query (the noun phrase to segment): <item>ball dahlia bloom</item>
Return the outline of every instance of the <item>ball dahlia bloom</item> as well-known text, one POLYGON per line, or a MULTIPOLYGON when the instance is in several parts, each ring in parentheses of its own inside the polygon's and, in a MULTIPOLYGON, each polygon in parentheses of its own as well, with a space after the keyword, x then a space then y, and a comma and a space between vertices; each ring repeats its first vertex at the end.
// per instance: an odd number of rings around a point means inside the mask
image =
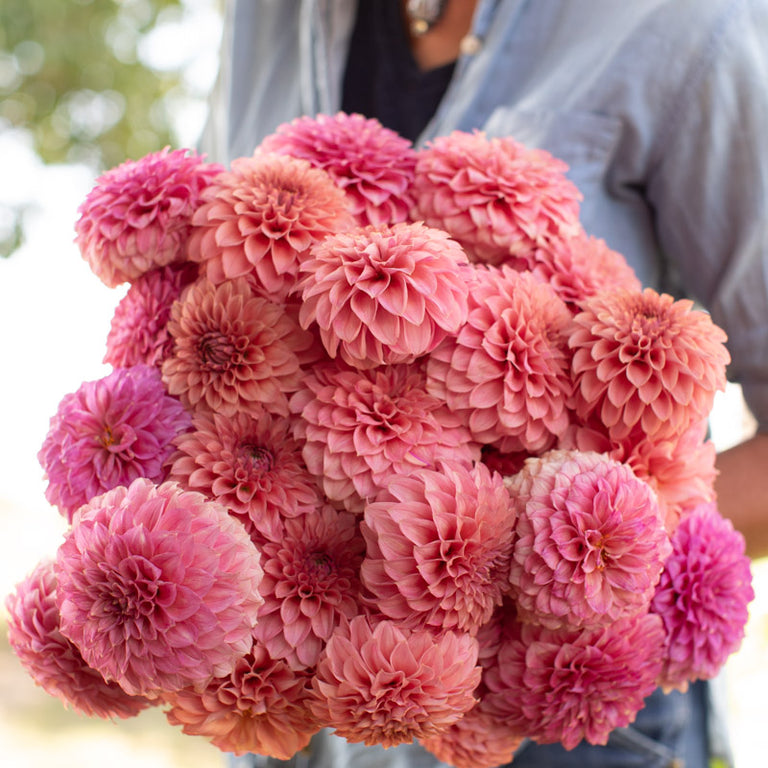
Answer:
POLYGON ((386 227, 364 227, 331 235, 312 249, 311 256, 303 264, 301 323, 304 328, 316 323, 325 348, 332 359, 338 355, 351 366, 361 368, 409 362, 434 349, 444 337, 457 333, 467 316, 466 256, 460 246, 445 233, 417 223, 401 223, 386 227))
POLYGON ((525 269, 530 270, 536 277, 550 284, 572 311, 577 312, 584 300, 603 291, 624 290, 638 292, 642 290, 642 286, 634 271, 622 254, 609 248, 603 240, 588 235, 582 231, 571 237, 552 240, 541 247, 520 257, 525 269))
POLYGON ((508 487, 517 507, 518 517, 510 576, 521 619, 553 628, 572 628, 600 626, 647 611, 663 566, 671 548, 657 500, 649 486, 634 475, 630 468, 601 454, 563 451, 552 451, 539 458, 530 458, 521 472, 508 481, 508 487))
POLYGON ((447 136, 439 137, 418 153, 413 189, 416 202, 413 217, 423 219, 427 225, 445 230, 463 246, 473 261, 498 264, 555 240, 575 235, 580 231, 579 206, 581 195, 576 187, 565 175, 567 165, 543 150, 528 148, 510 138, 490 138, 481 132, 467 133, 456 131, 447 136))
POLYGON ((206 163, 202 156, 184 149, 171 151, 167 148, 134 161, 127 161, 101 175, 79 209, 80 216, 76 224, 76 241, 84 258, 98 277, 109 287, 131 282, 152 269, 185 260, 192 216, 201 204, 203 193, 223 169, 221 165, 206 163))
POLYGON ((365 545, 359 533, 356 518, 350 513, 337 511, 328 505, 321 510, 295 519, 285 520, 281 538, 263 544, 261 548, 264 577, 260 589, 264 602, 260 610, 256 635, 274 659, 284 659, 292 669, 309 669, 315 666, 328 638, 343 619, 350 619, 361 613, 359 571, 365 545))
POLYGON ((205 278, 188 287, 181 301, 174 303, 168 329, 174 341, 172 354, 163 362, 162 375, 169 392, 178 397, 191 410, 208 410, 231 416, 239 412, 257 415, 264 409, 284 416, 288 415, 288 393, 297 389, 301 378, 299 354, 311 346, 311 336, 303 332, 280 306, 253 294, 243 278, 216 285, 205 278))
POLYGON ((421 745, 441 762, 457 768, 493 768, 509 764, 523 740, 523 736, 512 729, 508 725, 491 714, 482 699, 461 718, 439 734, 422 740, 421 745))
POLYGON ((466 631, 474 634, 489 619, 509 588, 508 578, 516 510, 500 476, 493 474, 481 463, 470 469, 462 465, 445 463, 435 470, 417 470, 409 476, 392 476, 388 488, 366 507, 361 529, 367 543, 367 554, 361 567, 361 578, 378 611, 409 626, 425 626, 466 631))
POLYGON ((621 441, 636 429, 659 439, 684 432, 691 424, 705 418, 711 409, 716 391, 725 388, 725 369, 730 357, 724 345, 726 337, 723 331, 712 322, 708 314, 694 309, 692 303, 647 289, 641 292, 620 290, 600 294, 584 302, 583 311, 576 315, 569 343, 574 352, 572 367, 576 390, 576 412, 586 422, 593 414, 608 428, 611 439, 621 441))
POLYGON ((520 273, 505 265, 498 269, 478 269, 472 286, 468 318, 456 337, 447 339, 430 354, 427 364, 427 390, 444 401, 449 408, 460 416, 477 442, 492 445, 504 453, 525 452, 538 453, 552 446, 557 436, 569 426, 572 389, 567 338, 571 314, 549 285, 540 282, 527 273, 520 273))
POLYGON ((78 390, 65 396, 51 420, 49 431, 38 454, 38 458, 47 479, 46 497, 70 522, 78 508, 97 495, 141 477, 160 483, 166 478, 165 462, 173 450, 172 440, 190 426, 190 417, 178 400, 167 395, 157 368, 139 365, 130 368, 118 369, 104 378, 82 384, 78 390))
POLYGON ((480 678, 480 668, 476 666, 477 650, 476 640, 467 634, 448 631, 438 635, 426 629, 410 630, 402 628, 395 622, 359 616, 338 628, 331 637, 319 662, 313 684, 317 697, 309 704, 317 719, 335 729, 336 734, 353 743, 378 744, 388 747, 436 735, 462 717, 475 703, 473 692, 480 678))
POLYGON ((130 696, 116 683, 107 681, 96 671, 87 665, 76 646, 61 633, 58 607, 56 601, 56 584, 52 560, 39 563, 28 577, 16 586, 16 590, 7 597, 5 603, 8 614, 8 639, 11 647, 25 669, 36 683, 49 694, 58 698, 67 706, 88 717, 100 717, 105 719, 134 717, 152 703, 142 696, 130 696))
POLYGON ((242 413, 229 417, 216 413, 198 413, 192 418, 192 429, 175 440, 176 450, 169 459, 168 479, 178 482, 187 489, 197 491, 221 503, 244 524, 254 540, 279 537, 282 531, 282 520, 314 512, 321 504, 319 488, 302 460, 300 444, 292 438, 292 423, 287 419, 264 412, 255 417, 242 413))
POLYGON ((62 633, 75 644, 88 664, 130 694, 151 696, 206 682, 211 677, 230 673, 237 658, 250 650, 259 607, 264 602, 257 591, 263 575, 259 554, 242 526, 220 504, 206 500, 201 494, 184 491, 174 482, 157 486, 140 477, 127 487, 121 486, 98 497, 82 508, 58 552, 55 566, 62 633))
POLYGON ((673 551, 667 560, 650 609, 662 618, 666 635, 664 667, 659 681, 664 687, 686 689, 689 682, 714 677, 730 655, 740 647, 748 617, 748 605, 754 597, 749 560, 746 555, 743 536, 733 528, 731 522, 720 515, 714 503, 700 505, 683 517, 672 539, 673 551))
POLYGON ((147 272, 135 280, 119 303, 112 318, 110 330, 107 338, 104 362, 116 367, 128 367, 141 364, 160 367, 163 361, 170 353, 173 343, 167 329, 173 303, 179 298, 184 287, 197 278, 197 266, 187 263, 182 265, 171 265, 147 272))
POLYGON ((519 625, 517 634, 508 637, 502 645, 496 666, 484 676, 488 691, 484 697, 484 704, 495 717, 505 722, 506 726, 541 743, 561 743, 568 751, 584 740, 592 744, 606 744, 610 731, 633 722, 645 699, 656 688, 656 678, 660 670, 664 637, 662 623, 656 615, 645 613, 630 619, 622 619, 607 626, 589 630, 553 630, 534 624, 519 625))
POLYGON ((262 286, 265 293, 276 302, 283 302, 295 289, 300 264, 311 246, 333 232, 350 224, 345 197, 326 173, 313 167, 307 161, 284 156, 257 153, 254 157, 238 158, 232 162, 230 171, 219 176, 206 194, 204 203, 193 217, 194 230, 190 241, 189 258, 202 265, 202 272, 215 284, 250 275, 262 286))
POLYGON ((416 153, 410 142, 384 126, 376 119, 367 119, 361 115, 339 112, 332 116, 320 114, 315 117, 304 116, 279 126, 275 133, 265 138, 258 149, 265 152, 275 152, 306 159, 314 166, 325 170, 346 194, 353 214, 360 225, 376 225, 391 224, 406 221, 413 203, 411 191, 416 162, 416 153))
POLYGON ((291 399, 290 406, 297 418, 294 423, 295 434, 303 443, 303 456, 310 471, 316 476, 329 500, 350 510, 361 512, 365 501, 387 486, 392 474, 408 474, 414 470, 435 465, 439 460, 450 459, 470 464, 477 456, 477 451, 460 419, 446 408, 443 402, 426 392, 424 375, 421 366, 396 365, 361 371, 327 363, 306 374, 300 390, 291 399))
POLYGON ((170 706, 165 715, 170 723, 181 727, 185 734, 207 737, 211 743, 223 751, 241 755, 251 752, 287 761, 308 744, 312 735, 318 730, 306 704, 311 695, 309 674, 291 670, 284 661, 272 659, 264 647, 256 642, 251 651, 239 659, 229 675, 214 678, 201 690, 185 688, 164 696, 164 702, 170 706))

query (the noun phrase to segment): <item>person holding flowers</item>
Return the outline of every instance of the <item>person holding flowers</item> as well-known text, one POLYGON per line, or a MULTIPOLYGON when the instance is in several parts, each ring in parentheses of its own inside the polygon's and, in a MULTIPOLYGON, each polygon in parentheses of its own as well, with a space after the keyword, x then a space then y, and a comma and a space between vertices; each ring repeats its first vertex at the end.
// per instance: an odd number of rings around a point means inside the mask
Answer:
MULTIPOLYGON (((203 146, 217 162, 249 155, 265 138, 268 151, 299 147, 297 119, 342 112, 373 118, 420 147, 433 148, 429 173, 451 175, 449 136, 455 131, 481 131, 484 137, 511 137, 527 146, 541 148, 568 164, 568 177, 581 192, 579 218, 585 233, 623 255, 643 285, 699 301, 728 335, 729 378, 739 382, 758 425, 758 435, 716 457, 718 509, 745 535, 748 554, 756 558, 768 553, 768 475, 762 470, 768 461, 768 202, 764 187, 768 178, 768 89, 768 3, 758 0, 656 0, 640 3, 504 0, 402 1, 309 0, 282 2, 233 2, 228 9, 219 80, 214 91, 203 146)), ((574 750, 526 743, 515 756, 515 765, 705 765, 716 725, 704 702, 706 687, 698 684, 669 698, 655 692, 637 719, 645 735, 623 728, 604 747, 581 744, 574 750)), ((310 765, 426 765, 424 754, 322 752, 311 757, 310 765)), ((426 194, 418 211, 425 222, 457 222, 463 214, 460 191, 431 202, 426 194)), ((472 246, 477 259, 490 264, 510 256, 511 235, 503 242, 488 228, 472 246)), ((531 445, 556 428, 557 412, 542 410, 531 445)), ((613 412, 615 444, 624 440, 619 394, 601 413, 613 412)), ((494 170, 478 158, 476 182, 487 182, 494 170)), ((585 369, 581 384, 596 394, 600 383, 585 369)), ((592 248, 589 257, 609 271, 614 267, 592 248)), ((435 371, 458 359, 440 351, 435 371)), ((475 151, 469 139, 455 150, 467 158, 475 151)), ((521 450, 521 439, 508 438, 507 449, 521 450)), ((673 416, 660 408, 659 427, 673 416)), ((493 417, 488 417, 485 435, 492 436, 493 417)), ((595 409, 589 405, 582 414, 587 421, 595 409)))

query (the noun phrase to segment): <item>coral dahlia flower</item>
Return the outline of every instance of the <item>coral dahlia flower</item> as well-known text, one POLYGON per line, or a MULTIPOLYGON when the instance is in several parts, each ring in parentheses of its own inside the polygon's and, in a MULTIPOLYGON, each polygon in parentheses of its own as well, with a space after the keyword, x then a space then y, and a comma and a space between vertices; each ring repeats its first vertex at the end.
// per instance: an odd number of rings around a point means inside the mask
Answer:
POLYGON ((325 172, 314 168, 305 160, 276 155, 258 153, 254 156, 233 160, 230 171, 219 176, 206 194, 204 203, 193 217, 194 228, 190 243, 190 259, 201 263, 204 274, 214 283, 251 275, 275 302, 282 302, 293 292, 299 272, 299 266, 311 246, 329 234, 351 223, 344 195, 325 172))
POLYGON ((141 477, 126 487, 122 486, 95 498, 80 510, 74 525, 59 548, 55 568, 62 633, 76 645, 86 662, 131 695, 155 695, 207 682, 209 678, 230 673, 237 658, 250 650, 259 607, 264 602, 257 591, 262 578, 259 553, 243 528, 221 505, 171 482, 156 486, 141 477))
POLYGON ((274 133, 263 140, 258 150, 285 154, 306 159, 315 167, 322 168, 347 195, 351 210, 359 224, 383 225, 406 221, 413 203, 411 190, 416 162, 416 153, 409 141, 384 126, 376 119, 368 119, 358 114, 347 114, 340 112, 332 116, 320 114, 315 117, 304 116, 279 126, 274 133))
POLYGON ((586 421, 593 414, 607 427, 612 440, 621 441, 637 427, 649 436, 659 438, 681 434, 693 423, 705 418, 711 409, 716 391, 725 388, 725 369, 730 357, 724 345, 726 337, 723 331, 712 322, 708 314, 694 309, 692 303, 647 289, 641 292, 617 290, 595 296, 584 302, 583 311, 576 315, 569 343, 574 351, 572 366, 576 385, 576 411, 586 421))
POLYGON ((561 743, 568 751, 584 740, 592 744, 606 744, 610 731, 633 722, 645 699, 656 688, 656 678, 660 670, 664 636, 662 624, 657 616, 646 613, 592 630, 551 630, 535 624, 519 625, 517 635, 507 637, 500 650, 496 667, 484 676, 488 690, 484 697, 484 706, 507 726, 541 743, 561 743))
POLYGON ((720 515, 714 503, 700 505, 683 517, 672 539, 673 552, 667 560, 650 609, 663 619, 667 639, 664 666, 659 682, 665 687, 686 689, 689 682, 714 677, 730 655, 740 647, 748 617, 748 605, 754 597, 749 560, 746 555, 743 536, 733 528, 731 522, 720 515))
POLYGON ((542 624, 550 628, 572 628, 600 626, 647 610, 664 563, 671 549, 656 497, 648 485, 636 477, 628 466, 596 453, 554 451, 527 461, 522 471, 508 481, 508 487, 518 509, 516 536, 510 575, 521 619, 542 624))
POLYGON ((334 359, 338 354, 348 364, 360 369, 412 361, 433 349, 444 337, 456 333, 467 317, 466 257, 460 246, 443 232, 415 223, 386 227, 365 227, 332 235, 312 249, 311 257, 303 263, 301 323, 305 329, 315 322, 328 354, 334 359))
POLYGON ((298 388, 301 376, 299 354, 311 346, 312 338, 301 330, 281 307, 253 294, 244 278, 216 285, 203 279, 188 287, 181 301, 174 303, 168 329, 174 341, 173 353, 162 364, 163 379, 170 393, 179 397, 188 408, 213 411, 229 416, 241 412, 258 415, 263 409, 288 416, 287 394, 298 388))
POLYGON ((98 277, 109 287, 132 281, 152 269, 185 260, 192 216, 200 205, 203 192, 223 169, 221 165, 206 163, 202 156, 184 149, 170 151, 166 148, 135 161, 127 161, 101 175, 79 209, 80 216, 76 224, 76 241, 84 258, 98 277))
POLYGON ((168 479, 176 481, 189 490, 195 490, 225 505, 245 526, 254 539, 274 538, 282 532, 282 519, 314 512, 321 503, 319 487, 301 459, 301 446, 292 438, 292 423, 287 419, 264 412, 255 417, 242 413, 229 417, 216 413, 197 413, 192 420, 192 429, 175 439, 176 450, 169 460, 168 479))
POLYGON ((366 507, 364 523, 360 525, 367 543, 367 555, 361 567, 361 579, 373 596, 372 603, 382 613, 405 624, 463 630, 474 634, 488 620, 508 589, 508 576, 516 511, 500 475, 493 474, 481 463, 470 470, 462 465, 446 463, 435 470, 417 470, 409 476, 396 476, 391 479, 388 488, 366 507))
POLYGON ((525 452, 537 453, 549 448, 570 423, 569 408, 572 392, 567 334, 572 315, 550 286, 505 265, 497 269, 478 269, 472 286, 468 319, 455 338, 446 339, 429 357, 427 365, 428 391, 446 402, 449 408, 461 416, 476 442, 492 445, 504 453, 525 452))
POLYGON ((317 477, 330 501, 354 511, 362 511, 364 500, 372 497, 387 485, 393 474, 408 474, 416 469, 433 466, 444 458, 471 464, 478 453, 459 417, 451 413, 440 400, 426 392, 424 375, 421 366, 396 365, 361 371, 334 364, 316 367, 304 377, 302 387, 290 401, 291 409, 297 416, 294 426, 296 434, 304 443, 303 455, 309 470, 317 477))
POLYGON ((76 646, 61 633, 58 608, 56 602, 56 583, 51 560, 39 564, 26 579, 17 585, 15 591, 7 597, 5 603, 8 613, 8 639, 12 649, 34 681, 49 694, 58 698, 67 706, 88 717, 100 717, 105 719, 133 717, 152 704, 148 699, 138 696, 130 696, 116 683, 107 681, 96 671, 87 665, 76 646))
POLYGON ((182 265, 172 265, 147 272, 135 280, 119 303, 112 318, 110 330, 107 338, 104 362, 116 367, 127 367, 142 364, 160 367, 164 359, 170 354, 173 342, 167 330, 173 303, 179 298, 184 287, 197 278, 197 267, 186 262, 182 265))
POLYGON ((581 195, 576 186, 565 177, 566 165, 543 150, 528 148, 510 138, 490 138, 481 132, 467 133, 456 131, 447 136, 439 137, 418 153, 413 190, 416 201, 414 217, 423 219, 427 225, 445 230, 463 246, 473 261, 497 264, 555 240, 575 235, 580 231, 579 206, 581 195))
POLYGON ((309 704, 315 716, 335 729, 336 734, 354 743, 377 744, 388 747, 430 737, 439 733, 462 717, 475 703, 473 692, 480 678, 480 668, 476 666, 477 650, 476 640, 467 634, 448 631, 440 634, 425 629, 407 630, 388 620, 377 621, 365 616, 359 616, 338 628, 331 637, 320 660, 313 683, 318 698, 309 704))
POLYGON ((231 674, 214 678, 201 690, 186 688, 164 696, 164 700, 169 706, 166 715, 170 724, 181 726, 185 734, 207 737, 218 749, 238 755, 256 753, 286 761, 308 744, 312 735, 318 730, 308 709, 307 702, 311 695, 309 674, 291 670, 284 661, 272 659, 264 647, 256 643, 248 654, 238 659, 231 674))
POLYGON ((140 365, 117 370, 102 379, 82 384, 78 390, 65 396, 51 420, 49 431, 38 454, 47 479, 46 497, 70 522, 77 509, 95 496, 120 485, 127 485, 136 478, 145 477, 155 482, 162 482, 166 476, 165 462, 173 450, 172 440, 190 426, 190 417, 179 402, 166 394, 158 370, 153 367, 140 365))
POLYGON ((328 638, 343 618, 350 619, 361 612, 359 601, 359 569, 365 545, 359 533, 355 515, 327 506, 315 513, 284 521, 282 536, 261 546, 264 577, 260 589, 264 604, 260 610, 256 636, 265 646, 273 658, 285 659, 292 669, 307 669, 315 666, 328 638))

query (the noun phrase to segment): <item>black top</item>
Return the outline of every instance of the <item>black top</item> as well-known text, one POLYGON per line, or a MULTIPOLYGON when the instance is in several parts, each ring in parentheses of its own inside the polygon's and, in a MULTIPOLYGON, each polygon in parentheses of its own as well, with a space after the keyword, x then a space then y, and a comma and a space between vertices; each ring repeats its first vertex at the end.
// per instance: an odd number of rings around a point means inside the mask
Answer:
POLYGON ((359 113, 379 121, 405 138, 415 141, 434 114, 449 83, 455 66, 454 62, 426 71, 420 69, 412 54, 400 10, 400 4, 394 0, 360 0, 349 51, 343 86, 342 110, 347 113, 359 113))

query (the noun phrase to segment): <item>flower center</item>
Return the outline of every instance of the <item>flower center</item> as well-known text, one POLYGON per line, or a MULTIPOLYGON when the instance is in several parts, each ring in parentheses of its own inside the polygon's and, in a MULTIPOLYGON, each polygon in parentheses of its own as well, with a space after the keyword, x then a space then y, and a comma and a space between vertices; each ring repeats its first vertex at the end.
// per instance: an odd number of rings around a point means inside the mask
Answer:
POLYGON ((257 445, 247 443, 241 446, 241 454, 246 460, 253 472, 260 474, 272 471, 274 464, 274 455, 270 449, 257 445))
POLYGON ((209 331, 202 335, 198 344, 198 349, 201 361, 204 367, 210 370, 223 370, 229 367, 232 361, 236 348, 227 337, 216 331, 209 331))

